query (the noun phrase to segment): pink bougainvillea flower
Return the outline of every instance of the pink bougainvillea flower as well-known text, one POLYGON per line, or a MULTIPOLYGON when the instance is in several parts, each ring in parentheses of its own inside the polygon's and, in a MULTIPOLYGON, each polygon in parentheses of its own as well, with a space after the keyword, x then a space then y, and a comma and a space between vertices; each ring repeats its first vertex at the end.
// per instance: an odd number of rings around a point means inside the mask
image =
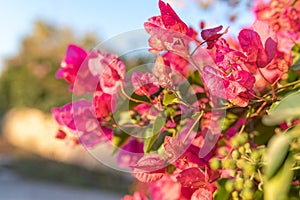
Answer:
POLYGON ((106 142, 111 140, 113 134, 112 129, 102 126, 98 126, 93 129, 88 131, 83 131, 79 138, 79 142, 83 145, 88 148, 91 148, 99 144, 100 143, 106 142))
POLYGON ((95 76, 99 77, 100 82, 100 86, 104 93, 109 94, 116 94, 118 91, 123 81, 126 69, 124 63, 115 55, 98 50, 95 52, 93 52, 94 56, 89 59, 88 64, 89 69, 91 73, 95 76))
POLYGON ((270 25, 273 30, 277 33, 278 41, 278 48, 280 52, 284 52, 286 54, 290 54, 290 50, 295 43, 300 42, 300 34, 299 36, 300 28, 300 2, 291 0, 288 1, 284 0, 272 0, 267 2, 263 1, 258 1, 254 9, 257 19, 266 23, 270 25))
POLYGON ((171 7, 169 4, 167 4, 160 0, 159 2, 159 6, 161 14, 162 21, 166 29, 168 29, 183 33, 184 34, 186 34, 188 31, 188 26, 182 21, 171 7))
POLYGON ((164 176, 165 172, 165 162, 163 158, 160 155, 156 154, 148 154, 140 159, 137 163, 136 165, 132 166, 133 168, 133 174, 135 178, 142 182, 147 183, 159 180, 160 179, 164 176))
POLYGON ((158 92, 159 88, 159 83, 157 79, 153 74, 146 72, 147 73, 138 72, 134 72, 132 75, 132 79, 131 79, 133 87, 134 87, 134 92, 138 95, 150 97, 150 95, 154 94, 154 93, 158 92))
POLYGON ((201 37, 206 41, 207 45, 207 49, 211 49, 214 45, 215 41, 217 41, 220 37, 228 32, 228 28, 227 27, 223 33, 219 33, 223 28, 223 26, 218 26, 218 27, 207 29, 201 31, 201 37))
POLYGON ((173 81, 171 77, 172 75, 172 71, 169 62, 166 60, 160 55, 158 55, 155 62, 154 66, 152 70, 153 74, 158 78, 159 84, 162 88, 171 88, 173 85, 173 81))
POLYGON ((245 64, 247 60, 247 58, 243 53, 236 50, 230 48, 229 45, 225 39, 221 38, 215 43, 216 49, 216 57, 215 61, 218 67, 224 71, 229 71, 241 69, 247 69, 246 65, 245 64))
POLYGON ((258 30, 244 29, 239 33, 238 39, 242 49, 246 54, 248 59, 247 62, 251 65, 255 65, 260 68, 266 67, 273 59, 275 57, 277 49, 277 39, 275 34, 268 25, 262 22, 257 21, 254 25, 254 26, 258 30), (260 34, 257 32, 259 30, 260 34))
POLYGON ((173 162, 181 156, 184 152, 184 146, 181 141, 176 138, 168 136, 166 136, 164 142, 164 147, 166 154, 166 156, 169 162, 173 162))
POLYGON ((100 87, 98 87, 96 91, 94 93, 93 102, 95 110, 96 117, 101 119, 109 115, 109 113, 113 112, 115 110, 116 102, 116 96, 114 95, 104 93, 100 87))
POLYGON ((241 52, 231 49, 225 39, 220 38, 215 44, 216 48, 216 67, 212 67, 208 65, 203 68, 203 79, 207 87, 212 95, 229 100, 232 104, 244 107, 248 105, 249 99, 253 97, 253 89, 255 81, 255 77, 249 72, 245 63, 249 60, 241 52))
POLYGON ((188 144, 184 145, 179 138, 169 137, 171 136, 166 136, 164 142, 164 146, 166 157, 169 163, 171 163, 175 165, 177 169, 185 169, 191 167, 193 167, 204 166, 204 162, 198 157, 199 149, 200 148, 193 145, 188 144), (191 146, 186 146, 189 145, 191 146))
MULTIPOLYGON (((256 80, 255 85, 255 89, 259 91, 263 91, 269 83, 272 83, 280 78, 283 74, 287 72, 292 63, 291 50, 284 50, 280 47, 289 45, 285 39, 286 44, 282 44, 282 39, 279 34, 274 32, 272 28, 267 24, 261 21, 256 21, 253 25, 254 31, 250 30, 251 33, 257 37, 256 42, 255 40, 251 41, 259 44, 253 44, 252 47, 245 47, 250 53, 246 52, 248 61, 245 63, 250 72, 255 76, 256 80), (261 68, 259 73, 257 67, 261 68), (278 40, 278 45, 276 44, 278 40), (260 75, 263 74, 264 76, 260 75)), ((245 39, 241 39, 241 45, 247 43, 243 40, 245 39)), ((247 34, 247 30, 244 34, 248 35, 247 34)), ((289 36, 284 37, 288 38, 289 36)), ((241 30, 242 36, 243 34, 241 30)), ((240 37, 243 38, 244 36, 240 37)))
POLYGON ((148 200, 148 198, 143 194, 139 192, 133 192, 135 193, 131 196, 132 195, 126 195, 120 200, 148 200))
POLYGON ((93 76, 89 70, 87 64, 87 60, 92 56, 87 54, 87 52, 83 49, 75 45, 70 44, 67 49, 65 58, 62 60, 61 65, 59 69, 56 74, 57 79, 58 78, 64 78, 67 82, 71 83, 70 90, 71 90, 77 95, 81 95, 85 93, 93 93, 98 82, 99 81, 97 77, 93 76))
POLYGON ((92 147, 100 142, 110 140, 112 137, 112 130, 108 128, 100 126, 99 122, 96 117, 93 110, 92 103, 88 101, 84 100, 79 100, 72 103, 67 104, 60 108, 53 108, 52 113, 55 119, 61 127, 66 127, 70 132, 72 134, 78 137, 81 143, 88 147, 92 147))
POLYGON ((206 182, 205 177, 205 173, 197 167, 194 167, 183 170, 177 177, 177 180, 180 182, 183 187, 190 187, 194 188, 205 187, 206 182))
POLYGON ((177 79, 186 79, 183 77, 187 77, 191 71, 195 70, 191 64, 189 63, 187 59, 186 59, 182 56, 176 53, 173 53, 169 51, 163 55, 163 58, 168 61, 171 68, 174 72, 174 74, 176 74, 177 79))
POLYGON ((197 34, 193 28, 189 28, 178 16, 168 3, 167 4, 160 0, 159 2, 159 6, 161 14, 160 16, 155 16, 149 19, 144 24, 145 29, 150 35, 149 42, 150 48, 151 46, 150 52, 156 53, 165 50, 172 50, 183 53, 185 56, 188 52, 188 42, 193 40, 198 42, 196 39, 197 34))
POLYGON ((67 49, 65 58, 61 61, 61 64, 59 69, 56 74, 56 77, 59 78, 63 78, 68 82, 72 84, 71 87, 72 90, 73 86, 73 85, 76 79, 77 74, 80 67, 87 56, 87 52, 83 49, 75 45, 71 44, 70 44, 67 49))
POLYGON ((221 71, 210 66, 205 66, 203 69, 203 79, 211 94, 228 100, 233 104, 239 106, 244 107, 248 105, 249 99, 253 97, 252 92, 255 80, 254 76, 247 71, 242 69, 236 71, 232 71, 227 74, 221 71))
MULTIPOLYGON (((69 103, 64 106, 60 108, 55 108, 57 107, 52 108, 52 114, 54 118, 60 126, 65 126, 70 129, 72 130, 76 130, 76 126, 74 120, 74 115, 73 117, 74 111, 72 107, 72 103, 69 103)), ((81 101, 80 103, 89 105, 89 102, 81 101)), ((74 104, 76 104, 79 102, 74 102, 74 104)))
POLYGON ((177 180, 173 177, 167 174, 159 180, 149 185, 150 186, 149 191, 150 189, 150 193, 151 199, 161 199, 176 200, 180 199, 184 200, 188 200, 188 198, 185 198, 182 194, 182 188, 180 183, 176 181, 177 180))
POLYGON ((153 119, 159 114, 158 110, 148 104, 140 104, 135 107, 134 106, 134 111, 140 116, 141 120, 143 120, 147 124, 149 123, 151 119, 153 119))
POLYGON ((204 188, 200 188, 194 192, 191 198, 191 200, 213 200, 213 193, 210 191, 204 188))
POLYGON ((133 138, 131 138, 126 144, 119 149, 117 157, 117 160, 120 167, 127 167, 136 165, 139 159, 140 160, 142 156, 143 158, 143 142, 139 142, 139 141, 133 138))

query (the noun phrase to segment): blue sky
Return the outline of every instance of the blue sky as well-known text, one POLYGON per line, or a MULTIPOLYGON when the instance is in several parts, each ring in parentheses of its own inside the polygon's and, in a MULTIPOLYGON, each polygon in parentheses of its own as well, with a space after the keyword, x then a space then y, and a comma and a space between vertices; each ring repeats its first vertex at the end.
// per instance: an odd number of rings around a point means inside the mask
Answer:
MULTIPOLYGON (((145 21, 150 17, 159 14, 157 3, 159 0, 90 0, 86 1, 82 0, 46 0, 42 1, 36 0, 0 0, 0 69, 3 58, 15 54, 18 50, 20 42, 24 36, 30 34, 34 22, 38 19, 42 19, 61 26, 67 26, 73 28, 77 33, 96 32, 101 40, 105 40, 121 33, 135 29, 142 28, 145 21)), ((224 19, 224 15, 234 11, 225 7, 223 4, 217 4, 213 10, 202 11, 195 2, 197 0, 173 0, 177 6, 175 8, 181 18, 187 23, 197 28, 200 20, 204 20, 213 26, 221 24, 226 25, 230 25, 224 19), (180 6, 182 2, 186 2, 184 7, 180 6)), ((242 9, 238 24, 231 26, 231 32, 235 34, 242 24, 249 24, 251 18, 251 14, 242 9)))

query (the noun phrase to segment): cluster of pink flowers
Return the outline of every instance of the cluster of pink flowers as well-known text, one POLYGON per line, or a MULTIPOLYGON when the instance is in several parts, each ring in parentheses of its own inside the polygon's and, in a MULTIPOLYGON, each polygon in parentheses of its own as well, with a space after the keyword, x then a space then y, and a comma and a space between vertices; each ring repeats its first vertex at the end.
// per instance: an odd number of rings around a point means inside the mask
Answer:
MULTIPOLYGON (((133 72, 130 78, 135 95, 128 95, 124 89, 126 68, 124 63, 118 56, 97 50, 90 53, 75 45, 70 45, 57 73, 57 78, 63 78, 71 84, 70 89, 77 95, 92 94, 92 101, 77 100, 60 108, 53 108, 52 113, 61 128, 56 138, 73 140, 77 144, 82 144, 90 148, 100 143, 111 142, 119 130, 119 126, 113 116, 118 103, 118 99, 125 96, 132 104, 131 116, 135 116, 135 123, 139 126, 146 126, 152 123, 162 112, 166 114, 164 126, 160 127, 154 141, 156 148, 151 145, 147 151, 145 138, 136 137, 132 134, 118 147, 126 151, 122 151, 117 155, 120 166, 130 167, 135 178, 140 181, 147 184, 147 189, 124 197, 123 200, 134 200, 159 199, 174 200, 195 199, 212 200, 217 187, 217 182, 220 177, 224 178, 229 176, 226 171, 211 169, 209 162, 212 157, 218 157, 218 140, 214 144, 208 143, 205 139, 208 134, 220 134, 210 130, 219 126, 215 121, 219 118, 211 111, 218 102, 216 98, 227 100, 222 106, 245 108, 261 94, 265 94, 275 87, 277 82, 281 80, 291 65, 292 56, 291 51, 292 46, 300 40, 300 1, 292 6, 292 0, 287 3, 283 0, 266 2, 259 0, 255 8, 256 20, 252 27, 242 29, 239 34, 237 40, 227 39, 223 37, 229 30, 222 31, 222 26, 206 29, 201 28, 199 38, 197 31, 183 22, 169 5, 159 0, 160 15, 152 17, 143 25, 150 36, 149 40, 150 52, 158 55, 152 72, 133 72), (190 79, 195 73, 199 74, 190 83, 197 98, 193 102, 185 101, 183 96, 176 89, 182 83, 182 79, 190 79), (204 51, 211 57, 215 64, 206 64, 200 63, 203 58, 198 51, 204 51), (196 120, 176 120, 181 119, 190 112, 200 117, 196 120), (199 152, 210 145, 209 153, 199 157, 199 152), (135 99, 136 96, 144 97, 145 100, 135 99), (182 78, 176 78, 174 74, 179 74, 182 78), (197 49, 192 49, 193 44, 197 49)), ((235 135, 246 119, 243 118, 227 130, 228 135, 218 138, 225 141, 235 135)), ((231 148, 229 143, 226 148, 231 148)))

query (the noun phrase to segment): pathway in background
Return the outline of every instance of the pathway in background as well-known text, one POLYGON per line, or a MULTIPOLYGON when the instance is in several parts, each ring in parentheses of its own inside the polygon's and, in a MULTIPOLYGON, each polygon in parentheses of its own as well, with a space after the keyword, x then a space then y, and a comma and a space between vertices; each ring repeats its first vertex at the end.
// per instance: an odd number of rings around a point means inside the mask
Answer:
POLYGON ((12 171, 0 166, 0 200, 70 200, 117 200, 121 198, 121 196, 107 192, 98 190, 92 190, 66 186, 65 185, 57 184, 42 182, 38 182, 24 179, 16 174, 12 171))

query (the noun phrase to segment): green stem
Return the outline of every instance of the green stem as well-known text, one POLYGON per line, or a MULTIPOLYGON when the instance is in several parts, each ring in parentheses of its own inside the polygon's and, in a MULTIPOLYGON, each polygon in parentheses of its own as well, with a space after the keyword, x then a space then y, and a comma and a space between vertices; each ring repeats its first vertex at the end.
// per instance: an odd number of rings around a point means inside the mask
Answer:
POLYGON ((183 144, 184 144, 192 132, 195 127, 198 123, 202 117, 204 113, 203 109, 199 114, 199 115, 195 121, 192 125, 191 127, 186 135, 183 140, 183 144))
POLYGON ((141 103, 145 104, 152 105, 151 103, 136 99, 133 98, 128 95, 127 94, 124 90, 123 85, 121 88, 121 93, 128 99, 133 102, 137 103, 141 103))

